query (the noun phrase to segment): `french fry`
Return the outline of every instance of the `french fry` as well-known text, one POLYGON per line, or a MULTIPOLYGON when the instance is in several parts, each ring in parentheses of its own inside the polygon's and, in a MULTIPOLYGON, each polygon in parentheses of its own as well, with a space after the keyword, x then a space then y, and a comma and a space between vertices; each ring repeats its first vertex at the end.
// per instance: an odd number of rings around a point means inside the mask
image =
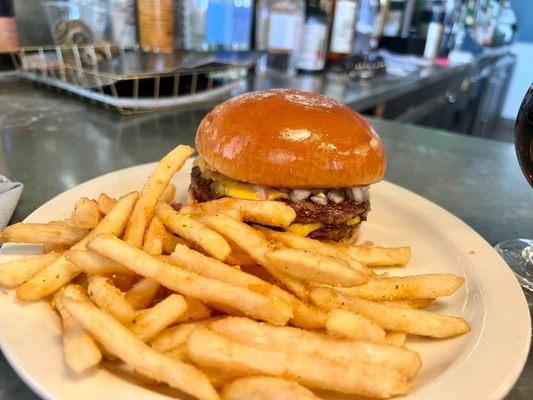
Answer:
POLYGON ((125 298, 136 310, 143 309, 147 308, 153 301, 161 285, 157 282, 151 279, 146 278, 142 278, 131 287, 126 293, 125 298))
POLYGON ((239 343, 215 333, 204 327, 199 327, 192 332, 187 344, 187 354, 197 364, 204 367, 214 367, 238 375, 259 375, 263 374, 294 379, 307 386, 316 388, 333 390, 343 393, 355 394, 378 398, 385 398, 406 393, 409 387, 405 378, 397 371, 383 367, 360 363, 341 363, 315 355, 282 350, 274 348, 258 348, 245 344, 239 343))
POLYGON ((139 274, 151 279, 174 291, 200 300, 212 304, 219 304, 238 309, 247 315, 276 324, 284 325, 292 316, 292 310, 279 302, 245 288, 235 286, 183 270, 172 265, 162 262, 138 249, 131 246, 111 235, 101 235, 87 244, 90 249, 122 263, 139 274))
POLYGON ((164 202, 165 203, 171 203, 173 200, 175 196, 176 191, 176 187, 173 183, 169 182, 162 195, 161 196, 160 201, 164 202))
POLYGON ((5 228, 0 234, 0 242, 5 243, 46 243, 63 246, 70 246, 81 240, 88 233, 88 229, 79 228, 71 226, 54 224, 32 223, 16 223, 5 228))
POLYGON ((95 200, 91 200, 85 197, 83 197, 76 202, 74 210, 71 216, 71 220, 73 225, 80 228, 87 229, 91 229, 95 228, 100 221, 101 217, 97 202, 95 200))
POLYGON ((243 252, 237 251, 233 249, 231 253, 229 255, 225 260, 225 262, 232 265, 245 266, 252 266, 257 265, 257 262, 247 254, 243 252))
POLYGON ((240 249, 244 251, 254 259, 258 264, 263 265, 268 263, 265 257, 265 253, 270 250, 270 246, 262 233, 243 223, 225 215, 208 215, 203 218, 203 222, 210 228, 218 232, 222 235, 238 245, 240 249))
POLYGON ((367 300, 376 301, 406 299, 434 298, 451 295, 463 284, 464 278, 449 274, 443 273, 439 274, 413 275, 414 276, 376 278, 363 285, 349 288, 337 288, 340 292, 367 300))
POLYGON ((164 203, 159 203, 156 208, 156 212, 165 226, 173 232, 191 242, 201 247, 206 252, 215 258, 223 261, 231 252, 231 248, 228 242, 218 233, 211 230, 204 225, 185 215, 179 214, 170 206, 164 203))
POLYGON ((265 252, 265 258, 276 267, 280 269, 285 273, 297 279, 323 284, 345 287, 358 286, 369 281, 362 273, 349 269, 347 263, 329 256, 313 253, 309 253, 305 251, 287 248, 265 252))
POLYGON ((388 306, 401 308, 416 309, 425 309, 434 304, 436 299, 428 298, 420 298, 418 299, 411 299, 395 300, 391 300, 379 301, 379 303, 388 306))
POLYGON ((121 264, 99 254, 85 250, 78 250, 75 249, 67 251, 64 255, 67 260, 81 268, 86 274, 107 275, 132 275, 135 273, 121 264))
POLYGON ((266 267, 263 263, 263 267, 268 270, 268 272, 272 274, 279 283, 279 284, 287 289, 291 292, 295 294, 298 298, 304 301, 308 300, 307 286, 304 282, 286 274, 275 266, 268 263, 266 267))
POLYGON ((255 228, 261 230, 265 235, 268 240, 282 242, 285 246, 289 247, 339 259, 347 263, 351 270, 360 272, 369 277, 375 276, 375 273, 364 265, 360 263, 343 251, 332 245, 321 242, 317 240, 305 237, 289 232, 283 232, 275 231, 259 226, 255 226, 255 228))
POLYGON ((108 196, 107 194, 103 193, 101 193, 96 201, 97 201, 98 208, 101 214, 103 215, 107 215, 116 204, 117 200, 108 196))
MULTIPOLYGON (((162 352, 166 355, 179 361, 191 363, 191 361, 187 355, 187 350, 186 346, 188 338, 194 329, 199 326, 204 326, 208 323, 204 320, 191 323, 182 324, 166 329, 161 335, 157 336, 151 344, 154 348, 162 352), (172 347, 163 346, 158 345, 159 338, 164 336, 168 340, 172 340, 172 347), (169 350, 164 350, 165 347, 169 350)), ((205 373, 211 383, 215 388, 219 388, 230 382, 237 377, 219 369, 207 367, 200 367, 199 369, 205 373)))
POLYGON ((132 323, 135 317, 135 311, 129 302, 124 298, 124 294, 112 284, 111 280, 99 275, 89 276, 88 292, 91 299, 99 307, 113 316, 123 324, 128 325, 132 323))
POLYGON ((215 368, 204 367, 199 369, 204 372, 213 386, 218 389, 228 384, 237 378, 235 375, 231 374, 226 371, 215 368))
POLYGON ((280 378, 263 376, 251 376, 237 379, 225 386, 221 394, 222 400, 247 400, 251 399, 258 400, 269 400, 273 399, 282 400, 321 400, 314 393, 294 381, 280 378))
POLYGON ((411 257, 411 251, 409 247, 401 247, 391 248, 374 246, 356 245, 349 245, 341 244, 336 246, 361 263, 369 267, 401 267, 406 265, 409 261, 411 257))
MULTIPOLYGON (((210 322, 220 317, 213 318, 176 325, 166 329, 153 339, 150 344, 154 348, 172 358, 185 362, 190 362, 187 353, 186 345, 188 338, 194 329, 199 326, 205 326, 210 322)), ((213 386, 218 388, 232 381, 236 377, 226 372, 213 368, 200 368, 208 377, 213 386)))
POLYGON ((158 216, 154 216, 150 222, 146 231, 143 246, 143 250, 149 254, 157 255, 162 254, 164 245, 164 237, 166 234, 166 230, 163 224, 158 216))
MULTIPOLYGON (((216 216, 206 216, 204 220, 209 227, 215 230, 227 238, 233 243, 237 243, 239 247, 255 260, 259 264, 263 266, 270 274, 301 299, 306 299, 307 295, 307 289, 305 284, 283 273, 273 266, 265 257, 265 253, 270 250, 270 246, 262 233, 243 223, 225 215, 218 215, 216 216)), ((319 329, 324 327, 326 314, 321 310, 316 307, 307 304, 291 295, 294 315, 291 321, 298 326, 313 329, 319 329)))
POLYGON ((187 304, 183 296, 176 294, 172 294, 149 309, 137 311, 135 318, 131 326, 131 330, 136 337, 144 341, 149 341, 166 328, 177 321, 180 316, 183 315, 187 308, 187 304))
POLYGON ((207 214, 223 214, 225 211, 234 210, 239 212, 243 220, 269 226, 281 227, 285 227, 291 224, 296 217, 295 211, 289 206, 278 201, 264 200, 251 200, 227 198, 224 198, 182 207, 179 213, 186 214, 204 213, 207 214))
POLYGON ((64 307, 106 350, 120 358, 134 369, 154 380, 165 383, 184 392, 203 400, 216 400, 220 398, 206 376, 200 371, 191 365, 174 360, 158 352, 135 337, 129 330, 108 314, 94 306, 88 299, 80 299, 70 295, 69 286, 58 299, 64 307))
POLYGON ((405 333, 399 332, 390 331, 386 333, 385 339, 385 343, 394 346, 399 347, 403 347, 405 344, 407 335, 405 333))
MULTIPOLYGON (((60 314, 62 321, 62 342, 65 361, 68 366, 75 372, 79 374, 99 364, 102 358, 102 353, 92 338, 82 326, 69 314, 60 301, 54 297, 51 306, 60 314)), ((77 285, 71 289, 71 295, 80 298, 86 298, 85 294, 77 285)), ((61 296, 59 291, 55 296, 61 296)))
POLYGON ((367 341, 375 343, 385 343, 386 332, 379 326, 370 320, 355 313, 342 310, 331 310, 327 317, 325 324, 327 333, 333 337, 367 341))
POLYGON ((126 292, 130 290, 134 283, 136 278, 136 275, 128 274, 116 274, 118 275, 113 275, 111 278, 114 286, 122 292, 126 292))
MULTIPOLYGON (((37 300, 45 297, 55 292, 65 285, 82 272, 81 268, 68 261, 63 256, 36 274, 17 289, 17 297, 21 300, 37 300)), ((97 227, 71 248, 77 250, 84 250, 87 242, 101 233, 109 233, 117 236, 121 235, 125 227, 132 209, 138 198, 138 193, 134 192, 122 197, 117 204, 105 218, 101 220, 97 227)))
POLYGON ((175 265, 186 270, 203 276, 209 278, 250 289, 258 293, 265 294, 273 298, 278 297, 282 299, 287 299, 286 295, 278 288, 252 275, 246 273, 238 269, 225 264, 215 259, 204 255, 183 245, 178 244, 170 257, 170 262, 175 265))
POLYGON ((324 287, 313 289, 310 294, 312 300, 318 305, 330 310, 336 308, 346 309, 357 313, 373 321, 384 329, 394 331, 438 338, 445 338, 460 335, 470 331, 468 323, 461 318, 448 316, 436 313, 415 309, 407 309, 392 307, 377 303, 361 299, 324 287))
POLYGON ((65 246, 48 243, 44 243, 42 248, 43 254, 46 254, 54 252, 59 254, 63 254, 64 252, 68 250, 68 246, 65 246))
POLYGON ((256 277, 264 281, 273 285, 281 285, 266 269, 256 263, 253 265, 241 265, 237 266, 240 270, 256 277))
POLYGON ((124 235, 124 238, 127 243, 138 248, 142 247, 145 232, 149 222, 153 215, 155 207, 163 194, 171 178, 183 165, 186 160, 195 152, 191 146, 179 145, 160 160, 144 187, 138 201, 133 210, 124 235))
POLYGON ((261 265, 288 289, 301 299, 306 299, 307 291, 305 284, 281 271, 270 263, 265 256, 265 253, 271 249, 263 234, 247 225, 226 215, 218 215, 214 216, 206 216, 203 220, 208 226, 221 234, 229 240, 237 245, 260 265, 261 265))
POLYGON ((326 316, 323 311, 313 306, 303 303, 290 294, 276 286, 268 283, 252 275, 229 266, 221 262, 203 255, 182 245, 177 245, 175 251, 171 256, 171 262, 189 271, 194 272, 209 278, 216 279, 223 282, 240 286, 260 293, 265 294, 274 299, 278 299, 289 305, 292 309, 294 314, 291 320, 297 326, 313 328, 323 328, 326 316))
POLYGON ((347 364, 354 363, 372 364, 387 368, 393 369, 408 377, 415 376, 421 366, 420 356, 415 352, 405 349, 399 349, 395 347, 354 340, 344 340, 332 338, 325 334, 292 327, 277 327, 257 322, 247 318, 227 317, 211 322, 208 326, 214 332, 235 340, 252 346, 268 348, 279 350, 288 350, 300 353, 319 354, 323 357, 347 364))
POLYGON ((61 256, 54 252, 43 255, 31 256, 21 258, 0 264, 0 285, 10 288, 17 287, 46 267, 51 264, 61 256))
POLYGON ((150 345, 155 349, 161 352, 166 353, 170 352, 175 349, 180 348, 186 352, 185 346, 189 337, 196 328, 202 326, 206 326, 215 320, 220 319, 219 317, 179 324, 166 329, 160 333, 150 341, 150 345))
POLYGON ((187 307, 184 313, 179 316, 176 321, 178 323, 189 322, 195 320, 199 320, 209 318, 211 315, 211 310, 201 302, 193 298, 185 297, 185 302, 186 300, 187 307))
POLYGON ((301 328, 312 329, 320 329, 324 328, 325 324, 325 320, 327 315, 324 311, 317 307, 311 304, 301 301, 293 296, 293 312, 294 316, 291 320, 291 323, 296 326, 301 328))
POLYGON ((186 242, 182 239, 178 237, 177 237, 165 230, 165 231, 163 235, 163 252, 168 255, 172 253, 177 244, 185 244, 186 242))

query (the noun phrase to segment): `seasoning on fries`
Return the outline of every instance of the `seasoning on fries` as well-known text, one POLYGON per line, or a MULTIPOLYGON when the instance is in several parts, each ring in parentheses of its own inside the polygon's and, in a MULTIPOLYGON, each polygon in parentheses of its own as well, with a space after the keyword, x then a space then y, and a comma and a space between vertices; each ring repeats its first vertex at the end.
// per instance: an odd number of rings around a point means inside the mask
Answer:
POLYGON ((83 197, 75 204, 71 219, 38 224, 17 223, 0 232, 2 242, 44 243, 47 254, 25 257, 0 264, 0 285, 16 289, 18 298, 29 302, 49 297, 62 322, 62 343, 66 365, 77 374, 98 366, 103 358, 114 363, 121 359, 130 369, 132 378, 142 383, 164 383, 201 400, 289 399, 312 400, 320 398, 310 389, 321 389, 382 399, 408 393, 411 381, 423 365, 419 354, 409 349, 409 335, 444 338, 465 334, 471 329, 464 319, 425 310, 444 296, 450 296, 459 290, 465 279, 451 274, 438 273, 395 277, 392 271, 378 275, 373 268, 406 266, 412 254, 409 247, 390 248, 328 243, 289 232, 299 214, 287 202, 229 197, 182 206, 178 212, 169 204, 179 189, 170 180, 194 151, 190 146, 178 146, 160 161, 140 193, 134 192, 117 199, 103 192, 95 199, 83 197))

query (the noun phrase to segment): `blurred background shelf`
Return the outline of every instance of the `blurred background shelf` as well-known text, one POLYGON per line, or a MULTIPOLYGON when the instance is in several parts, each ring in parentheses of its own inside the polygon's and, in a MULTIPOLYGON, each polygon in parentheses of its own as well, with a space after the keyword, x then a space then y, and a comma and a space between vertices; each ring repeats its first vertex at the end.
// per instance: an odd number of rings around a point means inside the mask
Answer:
MULTIPOLYGON (((469 135, 512 141, 512 123, 525 89, 532 80, 528 65, 533 54, 533 10, 530 0, 170 0, 72 0, 68 1, 0 0, 2 4, 11 4, 11 15, 16 18, 19 46, 118 46, 143 49, 161 55, 181 49, 207 55, 222 50, 236 54, 257 50, 254 74, 250 65, 213 79, 197 70, 198 83, 204 79, 205 87, 188 84, 189 91, 180 91, 180 98, 163 94, 172 92, 176 78, 159 73, 158 86, 156 76, 115 83, 116 96, 111 85, 86 87, 73 80, 54 80, 52 75, 45 76, 39 71, 23 70, 23 77, 82 95, 125 113, 130 113, 185 105, 189 102, 210 102, 237 93, 269 87, 288 87, 319 92, 335 98, 370 116, 460 132, 469 135), (288 40, 301 25, 300 40, 288 40), (135 84, 144 95, 133 96, 135 84)), ((103 80, 102 71, 82 66, 82 78, 94 83, 96 74, 103 80)), ((0 64, 5 69, 11 60, 0 54, 0 64)), ((75 63, 70 69, 81 69, 75 63)), ((193 80, 191 75, 180 80, 193 80)))

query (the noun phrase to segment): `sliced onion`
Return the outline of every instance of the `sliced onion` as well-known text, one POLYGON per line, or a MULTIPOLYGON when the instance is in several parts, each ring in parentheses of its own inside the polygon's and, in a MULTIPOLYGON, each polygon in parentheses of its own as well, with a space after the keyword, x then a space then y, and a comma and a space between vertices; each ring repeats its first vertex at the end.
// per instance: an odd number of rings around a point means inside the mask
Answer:
POLYGON ((290 191, 289 196, 291 201, 294 202, 298 202, 307 199, 311 195, 311 191, 306 189, 295 189, 290 191))
POLYGON ((354 201, 358 203, 361 203, 366 201, 367 197, 364 187, 358 186, 351 188, 352 196, 354 201))
POLYGON ((310 198, 312 201, 318 204, 323 205, 327 205, 328 201, 328 200, 325 194, 323 193, 318 193, 310 198))
POLYGON ((251 187, 253 191, 257 191, 257 192, 266 190, 267 188, 266 186, 258 185, 250 185, 250 187, 251 187))
POLYGON ((345 195, 342 191, 338 190, 332 190, 328 192, 327 197, 328 199, 336 204, 338 204, 344 201, 345 199, 345 195))
POLYGON ((268 197, 268 192, 267 187, 259 185, 251 185, 251 187, 254 192, 256 196, 259 200, 267 200, 269 196, 268 197))
POLYGON ((263 190, 257 191, 255 193, 258 199, 261 200, 268 200, 269 196, 268 190, 264 189, 263 190))

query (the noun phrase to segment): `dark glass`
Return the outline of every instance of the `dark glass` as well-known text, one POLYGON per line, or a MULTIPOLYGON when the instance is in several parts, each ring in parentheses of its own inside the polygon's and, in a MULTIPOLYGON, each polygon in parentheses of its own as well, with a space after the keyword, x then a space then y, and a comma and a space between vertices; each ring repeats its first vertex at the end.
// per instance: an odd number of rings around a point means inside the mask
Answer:
POLYGON ((528 90, 521 104, 517 117, 515 125, 515 147, 518 159, 523 173, 531 186, 533 187, 533 83, 528 90))
MULTIPOLYGON (((326 27, 328 26, 328 18, 327 14, 320 6, 319 0, 307 0, 305 15, 305 21, 302 34, 303 36, 300 40, 306 40, 310 39, 306 35, 308 26, 319 25, 326 27)), ((314 49, 313 54, 317 61, 322 57, 325 59, 325 55, 327 38, 327 33, 322 42, 323 45, 319 44, 316 49, 314 49)), ((297 59, 296 64, 298 71, 312 73, 317 73, 323 70, 325 64, 319 68, 309 68, 300 66, 297 59)))
MULTIPOLYGON (((517 156, 523 173, 530 184, 533 188, 533 83, 528 90, 522 102, 518 112, 515 127, 515 147, 517 156)), ((533 293, 533 240, 525 238, 504 241, 497 244, 495 248, 512 270, 523 288, 533 293)))
POLYGON ((14 17, 14 10, 13 1, 11 0, 0 0, 0 17, 14 17))

